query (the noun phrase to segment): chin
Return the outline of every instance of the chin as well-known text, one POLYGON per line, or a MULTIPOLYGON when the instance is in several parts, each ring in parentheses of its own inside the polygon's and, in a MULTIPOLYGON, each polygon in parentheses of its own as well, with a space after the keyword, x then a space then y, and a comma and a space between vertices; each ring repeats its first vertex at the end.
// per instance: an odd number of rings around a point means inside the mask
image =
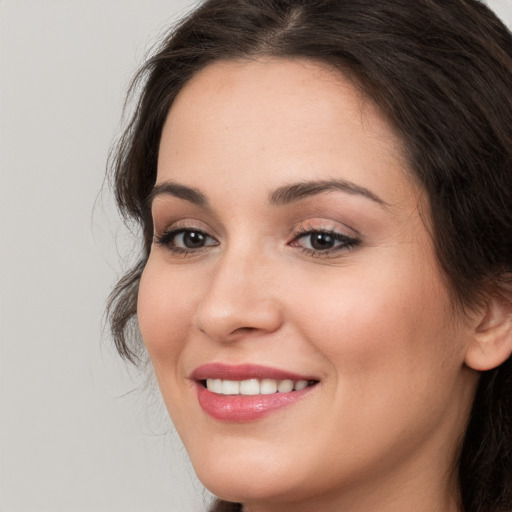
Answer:
POLYGON ((202 461, 193 464, 194 468, 199 479, 202 483, 211 493, 220 498, 227 501, 244 503, 249 502, 288 501, 288 497, 292 502, 300 493, 300 489, 304 487, 304 482, 300 475, 291 473, 292 469, 279 467, 271 462, 250 462, 250 456, 245 463, 231 459, 227 457, 223 457, 213 464, 206 464, 202 461))

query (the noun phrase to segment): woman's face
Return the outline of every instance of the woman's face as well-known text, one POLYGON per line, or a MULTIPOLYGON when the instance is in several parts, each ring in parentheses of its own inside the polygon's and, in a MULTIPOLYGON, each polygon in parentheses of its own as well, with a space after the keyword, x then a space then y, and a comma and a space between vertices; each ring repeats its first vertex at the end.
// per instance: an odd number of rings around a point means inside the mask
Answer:
POLYGON ((424 504, 450 490, 449 475, 475 389, 476 375, 463 365, 471 330, 455 314, 425 226, 428 222, 422 191, 410 180, 399 141, 371 101, 365 99, 340 73, 310 60, 269 60, 214 63, 196 75, 179 94, 170 111, 162 134, 156 186, 151 199, 156 238, 139 287, 138 320, 168 411, 188 451, 199 478, 214 493, 226 499, 253 504, 251 510, 289 510, 316 510, 309 500, 327 510, 353 510, 349 504, 358 503, 358 510, 398 510, 408 491, 404 510, 423 510, 412 499, 424 504))

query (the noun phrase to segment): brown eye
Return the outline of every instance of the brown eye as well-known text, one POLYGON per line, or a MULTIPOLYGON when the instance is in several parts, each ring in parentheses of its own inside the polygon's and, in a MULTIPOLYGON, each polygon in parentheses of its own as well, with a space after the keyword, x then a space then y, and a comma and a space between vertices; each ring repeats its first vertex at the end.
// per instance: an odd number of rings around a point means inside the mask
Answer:
POLYGON ((203 231, 191 229, 177 229, 175 230, 167 231, 160 236, 156 236, 155 240, 158 245, 167 247, 172 250, 177 252, 198 250, 210 246, 218 245, 217 241, 203 231))
POLYGON ((201 232, 195 231, 186 231, 182 233, 175 236, 175 245, 181 245, 185 248, 193 249, 202 247, 205 245, 208 238, 206 235, 201 232))
POLYGON ((314 230, 299 233, 294 240, 289 244, 294 247, 299 247, 308 254, 315 255, 325 255, 352 248, 358 244, 359 240, 353 238, 343 234, 334 231, 314 230))
POLYGON ((325 250, 332 249, 334 246, 336 241, 332 235, 328 233, 319 232, 313 233, 309 235, 309 243, 312 249, 317 250, 325 250))

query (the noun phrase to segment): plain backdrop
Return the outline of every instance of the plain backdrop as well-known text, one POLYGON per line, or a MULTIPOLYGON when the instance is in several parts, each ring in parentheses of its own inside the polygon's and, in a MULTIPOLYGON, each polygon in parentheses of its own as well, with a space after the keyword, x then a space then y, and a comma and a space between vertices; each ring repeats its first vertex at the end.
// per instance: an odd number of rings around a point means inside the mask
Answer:
MULTIPOLYGON (((128 81, 150 47, 172 20, 190 10, 191 1, 179 0, 0 0, 0 457, 0 512, 204 512, 208 495, 195 480, 182 447, 167 418, 158 395, 139 373, 128 370, 113 351, 108 337, 101 329, 106 296, 123 268, 118 256, 128 249, 131 239, 116 216, 108 188, 102 185, 109 146, 119 132, 123 99, 128 81)), ((512 0, 496 0, 488 3, 512 26, 512 0)))

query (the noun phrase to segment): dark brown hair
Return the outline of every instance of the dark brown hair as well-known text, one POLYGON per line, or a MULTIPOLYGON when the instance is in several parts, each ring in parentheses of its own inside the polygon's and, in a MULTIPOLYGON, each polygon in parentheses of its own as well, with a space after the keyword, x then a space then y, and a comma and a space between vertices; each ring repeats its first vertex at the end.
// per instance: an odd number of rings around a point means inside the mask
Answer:
MULTIPOLYGON (((119 282, 109 298, 108 313, 116 347, 122 356, 135 363, 143 354, 136 327, 136 303, 139 280, 150 250, 154 231, 146 200, 155 182, 160 135, 168 112, 177 93, 197 71, 217 60, 255 58, 263 56, 308 58, 328 63, 342 72, 383 110, 389 121, 402 138, 412 175, 428 194, 433 238, 437 256, 456 304, 463 311, 482 304, 489 294, 497 294, 512 305, 512 34, 486 6, 476 0, 207 0, 171 31, 137 75, 131 90, 140 93, 130 122, 113 152, 110 164, 117 202, 123 215, 142 227, 143 247, 139 261, 119 282)), ((462 508, 466 512, 502 512, 512 510, 512 364, 509 360, 495 370, 483 372, 458 463, 462 508)), ((217 502, 216 510, 238 510, 239 505, 217 502)))

